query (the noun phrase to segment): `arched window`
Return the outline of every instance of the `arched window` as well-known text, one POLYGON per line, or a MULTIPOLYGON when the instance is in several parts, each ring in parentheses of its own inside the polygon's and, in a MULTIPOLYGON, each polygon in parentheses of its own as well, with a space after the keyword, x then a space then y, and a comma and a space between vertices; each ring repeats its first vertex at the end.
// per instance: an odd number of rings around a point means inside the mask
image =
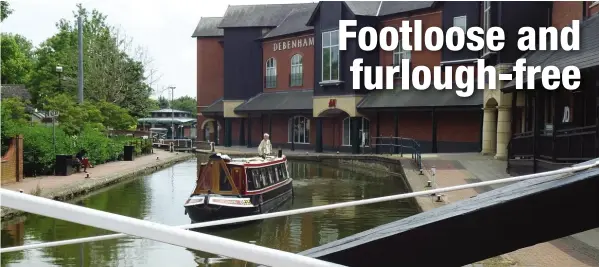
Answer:
MULTIPOLYGON (((369 129, 369 119, 362 117, 361 120, 361 126, 359 130, 359 139, 361 140, 360 147, 368 147, 370 143, 369 129)), ((352 129, 351 122, 351 117, 348 117, 343 120, 343 140, 342 146, 351 146, 352 141, 351 138, 351 133, 352 129)))
POLYGON ((288 124, 288 142, 291 143, 293 139, 294 143, 310 144, 310 123, 309 119, 303 116, 296 116, 289 119, 288 124))
POLYGON ((275 88, 276 86, 277 75, 276 66, 276 59, 272 58, 270 58, 266 61, 265 82, 265 87, 268 88, 275 88))
POLYGON ((298 54, 292 55, 291 62, 290 85, 291 86, 302 86, 303 84, 303 59, 302 55, 298 54))

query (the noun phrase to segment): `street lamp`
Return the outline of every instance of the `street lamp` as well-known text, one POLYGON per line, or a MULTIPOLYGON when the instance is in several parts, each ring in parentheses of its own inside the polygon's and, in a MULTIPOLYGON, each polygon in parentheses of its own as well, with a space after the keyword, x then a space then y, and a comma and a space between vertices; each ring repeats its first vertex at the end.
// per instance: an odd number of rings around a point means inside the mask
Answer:
POLYGON ((177 87, 173 86, 170 86, 167 88, 171 90, 171 101, 169 105, 171 110, 172 115, 171 120, 171 129, 172 139, 175 139, 175 135, 174 118, 174 110, 172 104, 174 100, 174 89, 177 87))
POLYGON ((58 84, 59 90, 63 91, 62 90, 61 85, 61 75, 63 71, 63 67, 61 66, 56 66, 55 70, 58 75, 58 84))
POLYGON ((49 115, 52 119, 53 135, 53 145, 54 155, 56 155, 56 142, 55 127, 55 123, 56 119, 59 115, 59 112, 54 110, 50 110, 52 111, 49 111, 49 115))

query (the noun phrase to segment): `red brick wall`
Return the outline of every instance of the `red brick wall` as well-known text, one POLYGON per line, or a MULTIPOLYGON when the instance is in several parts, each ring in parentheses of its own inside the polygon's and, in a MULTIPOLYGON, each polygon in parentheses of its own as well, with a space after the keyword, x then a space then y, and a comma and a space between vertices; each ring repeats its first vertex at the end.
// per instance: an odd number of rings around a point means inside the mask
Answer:
POLYGON ((219 42, 221 38, 197 38, 197 96, 198 106, 208 106, 224 95, 224 59, 223 48, 219 42))
POLYGON ((552 20, 552 26, 556 27, 556 28, 560 29, 572 23, 572 20, 578 20, 582 19, 583 12, 582 1, 553 1, 552 20))
POLYGON ((482 126, 480 119, 480 112, 466 111, 445 111, 436 113, 437 125, 437 141, 460 142, 478 142, 480 138, 480 130, 482 126))
POLYGON ((421 140, 432 141, 432 116, 430 111, 407 111, 405 112, 400 112, 399 121, 399 136, 408 138, 412 138, 417 140, 421 140))
POLYGON ((270 40, 263 43, 263 62, 262 67, 264 68, 263 72, 265 75, 266 61, 271 57, 276 59, 277 81, 276 88, 264 88, 264 91, 277 91, 293 89, 306 89, 313 88, 314 84, 314 72, 312 71, 314 68, 314 46, 299 47, 283 50, 272 51, 274 50, 273 46, 279 43, 285 43, 286 46, 295 40, 302 40, 305 38, 312 38, 315 36, 311 33, 292 37, 288 37, 270 40), (291 57, 296 54, 301 54, 303 57, 303 81, 302 86, 298 86, 290 87, 291 57))
POLYGON ((11 183, 21 181, 23 178, 23 136, 18 136, 10 140, 9 148, 5 155, 2 155, 1 162, 0 170, 1 174, 1 184, 11 183))
MULTIPOLYGON (((398 28, 404 20, 409 21, 412 26, 414 20, 421 20, 423 30, 433 26, 438 27, 442 27, 442 15, 441 11, 437 10, 435 11, 429 11, 425 13, 415 15, 408 17, 396 17, 381 22, 381 28, 389 26, 398 28)), ((441 50, 439 51, 428 51, 423 49, 423 51, 412 51, 411 54, 412 66, 426 66, 432 70, 434 66, 439 66, 442 54, 441 50)), ((381 50, 380 55, 380 64, 383 66, 389 66, 393 64, 393 52, 381 50)), ((413 33, 409 38, 413 39, 413 33)), ((424 39, 422 42, 424 48, 424 39)))

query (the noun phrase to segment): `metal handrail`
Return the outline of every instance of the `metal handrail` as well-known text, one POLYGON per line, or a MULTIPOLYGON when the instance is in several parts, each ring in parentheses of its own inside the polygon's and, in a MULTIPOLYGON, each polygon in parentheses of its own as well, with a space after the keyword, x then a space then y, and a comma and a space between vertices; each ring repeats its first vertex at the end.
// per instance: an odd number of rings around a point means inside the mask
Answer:
MULTIPOLYGON (((371 137, 371 145, 372 143, 371 149, 375 148, 379 146, 385 147, 386 146, 390 147, 389 150, 390 154, 395 154, 399 153, 403 158, 404 149, 408 149, 411 154, 412 159, 414 160, 419 169, 422 169, 421 147, 418 141, 412 138, 401 137, 389 136, 379 136, 377 137, 371 137), (409 145, 404 145, 404 140, 408 142, 409 145), (383 142, 387 140, 389 142, 383 142)), ((382 151, 378 151, 379 153, 382 151)))

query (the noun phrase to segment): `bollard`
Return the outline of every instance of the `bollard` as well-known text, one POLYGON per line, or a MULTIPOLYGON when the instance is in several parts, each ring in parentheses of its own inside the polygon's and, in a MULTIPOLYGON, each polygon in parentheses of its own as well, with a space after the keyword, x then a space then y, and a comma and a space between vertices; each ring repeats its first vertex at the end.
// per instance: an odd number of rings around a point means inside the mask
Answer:
POLYGON ((441 193, 440 195, 439 193, 437 196, 436 202, 443 202, 442 197, 441 193))
POLYGON ((339 154, 339 151, 337 151, 336 154, 339 154))
POLYGON ((23 193, 23 190, 21 189, 18 190, 20 191, 18 192, 23 193))
POLYGON ((159 160, 159 157, 157 157, 156 160, 159 160))
POLYGON ((420 168, 419 175, 424 175, 423 170, 424 169, 420 168))
POLYGON ((427 182, 427 185, 424 187, 432 187, 432 183, 429 179, 427 182))
POLYGON ((87 173, 85 178, 90 178, 90 177, 89 173, 87 173))

